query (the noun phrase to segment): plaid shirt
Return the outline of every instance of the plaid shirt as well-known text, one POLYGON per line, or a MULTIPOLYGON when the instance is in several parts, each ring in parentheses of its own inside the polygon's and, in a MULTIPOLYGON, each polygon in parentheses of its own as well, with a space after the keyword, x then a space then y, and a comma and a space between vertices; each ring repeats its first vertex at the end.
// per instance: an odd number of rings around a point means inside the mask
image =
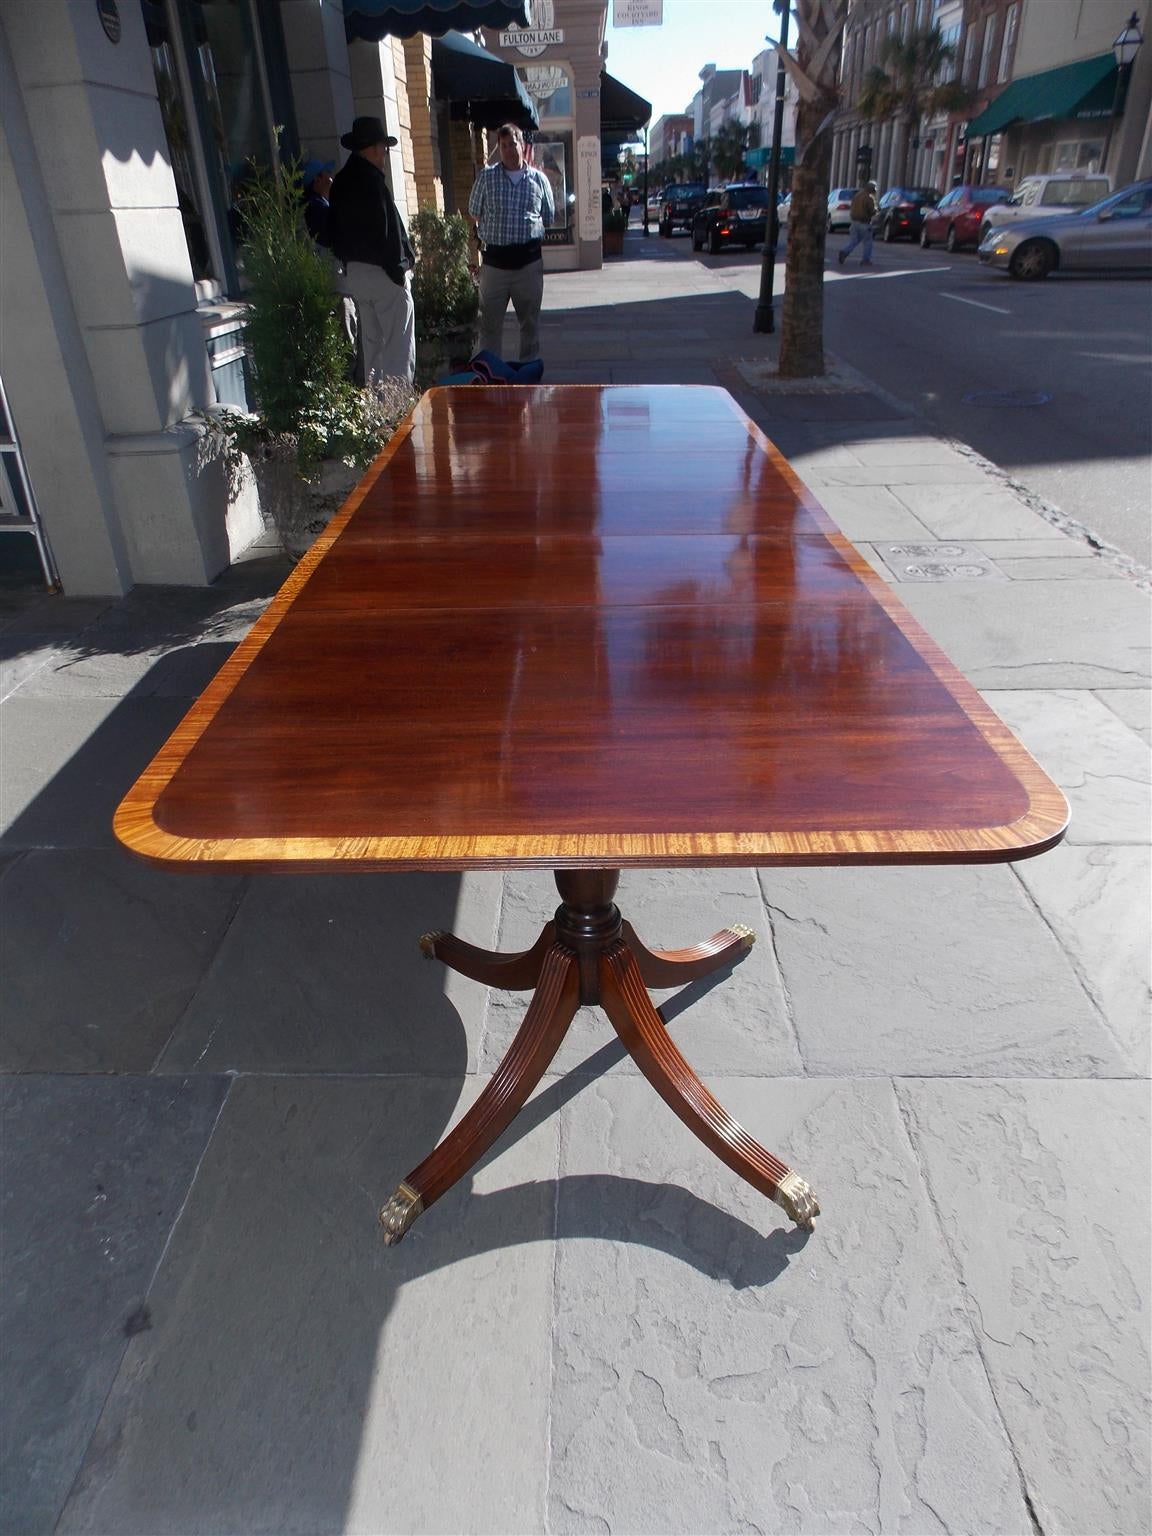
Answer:
POLYGON ((468 211, 478 222, 478 235, 485 245, 516 245, 543 238, 545 228, 553 219, 555 210, 551 187, 545 175, 534 167, 525 166, 522 178, 515 184, 500 164, 485 168, 476 179, 469 201, 468 211))

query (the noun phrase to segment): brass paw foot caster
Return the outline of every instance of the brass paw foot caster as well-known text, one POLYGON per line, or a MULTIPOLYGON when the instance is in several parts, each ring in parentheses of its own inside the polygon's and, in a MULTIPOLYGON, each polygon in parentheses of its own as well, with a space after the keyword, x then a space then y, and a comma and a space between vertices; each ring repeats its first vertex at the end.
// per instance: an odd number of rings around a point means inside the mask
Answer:
POLYGON ((435 946, 437 941, 445 936, 444 931, 432 931, 422 935, 419 940, 419 945, 421 952, 425 959, 432 960, 436 958, 435 946))
POLYGON ((820 1212, 820 1206, 810 1186, 796 1174, 790 1172, 779 1184, 774 1199, 800 1228, 812 1231, 814 1219, 820 1212))
POLYGON ((728 925, 728 932, 744 940, 744 946, 747 950, 752 948, 756 939, 755 931, 743 924, 736 923, 728 925))
POLYGON ((411 1225, 424 1209, 422 1197, 408 1185, 402 1182, 381 1210, 379 1214, 383 1243, 390 1246, 399 1243, 411 1225))

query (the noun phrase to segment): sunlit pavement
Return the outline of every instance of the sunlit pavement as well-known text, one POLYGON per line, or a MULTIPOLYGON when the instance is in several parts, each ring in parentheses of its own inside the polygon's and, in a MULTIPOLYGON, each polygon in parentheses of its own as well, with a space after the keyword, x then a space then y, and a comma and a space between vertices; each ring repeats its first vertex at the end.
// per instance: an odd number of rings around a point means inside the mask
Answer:
MULTIPOLYGON (((117 604, 0 595, 3 653, 4 1223, 4 1529, 23 1533, 646 1532, 1140 1532, 1148 1513, 1148 596, 1124 565, 1068 534, 992 468, 928 430, 900 399, 845 368, 820 385, 781 389, 770 376, 778 337, 750 335, 756 262, 683 259, 688 242, 629 235, 625 258, 597 273, 550 274, 543 337, 548 381, 723 382, 791 459, 835 520, 1070 795, 1073 825, 1065 845, 1019 866, 627 873, 620 897, 649 942, 678 947, 732 920, 755 928, 759 942, 737 971, 664 1005, 672 1034, 724 1104, 814 1183, 824 1211, 809 1237, 712 1159, 639 1079, 594 1011, 583 1011, 553 1074, 489 1159, 389 1250, 378 1245, 375 1208, 493 1072, 524 1006, 421 961, 418 934, 449 927, 480 944, 518 948, 555 905, 550 876, 181 877, 133 863, 111 843, 111 808, 284 576, 273 556, 240 564, 211 591, 143 589, 117 604)), ((829 295, 865 288, 852 270, 829 274, 829 295)))

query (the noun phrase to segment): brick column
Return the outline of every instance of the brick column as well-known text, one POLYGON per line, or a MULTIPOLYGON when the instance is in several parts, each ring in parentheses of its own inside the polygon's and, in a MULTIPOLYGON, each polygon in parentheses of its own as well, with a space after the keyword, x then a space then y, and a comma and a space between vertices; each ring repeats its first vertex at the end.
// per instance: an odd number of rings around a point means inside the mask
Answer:
POLYGON ((417 207, 431 207, 439 212, 444 212, 444 191, 438 128, 435 114, 432 109, 431 40, 427 35, 418 34, 403 41, 403 48, 406 70, 410 134, 413 154, 417 207))

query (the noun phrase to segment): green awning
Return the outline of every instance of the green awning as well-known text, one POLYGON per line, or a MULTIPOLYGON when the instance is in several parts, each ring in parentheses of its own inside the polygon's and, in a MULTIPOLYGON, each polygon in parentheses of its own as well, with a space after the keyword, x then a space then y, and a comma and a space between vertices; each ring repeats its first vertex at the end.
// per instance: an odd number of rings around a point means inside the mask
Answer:
POLYGON ((990 136, 1015 123, 1029 123, 1059 118, 1107 118, 1111 112, 1115 87, 1116 64, 1112 52, 1015 80, 976 118, 968 124, 968 138, 990 136))

